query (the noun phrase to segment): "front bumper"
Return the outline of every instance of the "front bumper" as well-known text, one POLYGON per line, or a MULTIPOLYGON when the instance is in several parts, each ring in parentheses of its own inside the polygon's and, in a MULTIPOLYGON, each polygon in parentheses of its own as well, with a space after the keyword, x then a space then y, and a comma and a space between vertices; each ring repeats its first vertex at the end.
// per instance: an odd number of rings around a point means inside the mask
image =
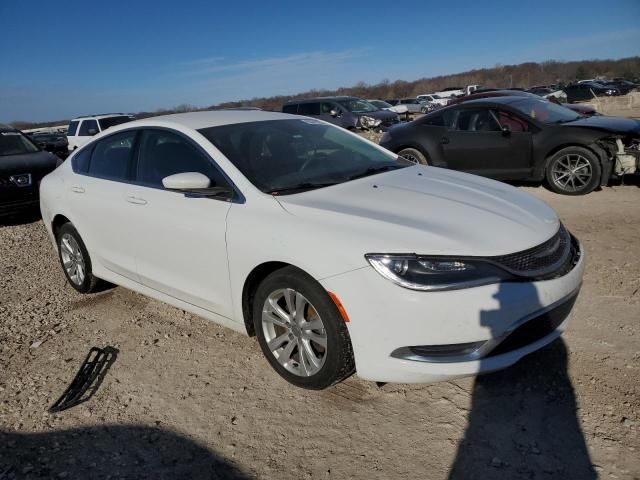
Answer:
POLYGON ((585 259, 583 251, 577 263, 565 276, 549 280, 517 283, 503 283, 458 290, 435 292, 420 292, 406 289, 393 284, 369 267, 321 280, 321 284, 339 298, 350 319, 348 327, 352 342, 358 375, 364 379, 383 382, 428 383, 495 371, 513 364, 526 355, 550 343, 566 329, 570 312, 580 287, 584 270, 585 259), (491 347, 478 357, 450 358, 445 361, 398 355, 398 351, 413 346, 464 344, 486 341, 491 347), (523 337, 519 327, 536 325, 529 322, 544 321, 549 312, 561 310, 553 319, 554 323, 547 330, 531 328, 535 334, 523 337))

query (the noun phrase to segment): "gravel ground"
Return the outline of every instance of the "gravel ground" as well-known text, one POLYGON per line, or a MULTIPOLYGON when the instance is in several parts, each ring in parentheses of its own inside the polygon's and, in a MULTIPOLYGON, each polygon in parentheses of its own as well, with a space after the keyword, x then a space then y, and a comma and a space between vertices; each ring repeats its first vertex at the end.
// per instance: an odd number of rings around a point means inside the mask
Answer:
POLYGON ((640 325, 640 187, 619 185, 581 197, 560 197, 542 188, 520 187, 548 201, 587 248, 588 264, 584 284, 568 334, 562 339, 504 372, 434 385, 378 385, 353 378, 323 392, 309 392, 292 387, 279 378, 264 360, 255 341, 197 317, 118 287, 90 296, 81 296, 67 285, 40 220, 21 218, 15 224, 0 226, 0 478, 272 478, 293 479, 316 478, 417 478, 540 479, 640 478, 639 396, 640 325), (90 347, 110 345, 120 351, 93 398, 63 413, 49 414, 47 410, 69 383, 90 347))

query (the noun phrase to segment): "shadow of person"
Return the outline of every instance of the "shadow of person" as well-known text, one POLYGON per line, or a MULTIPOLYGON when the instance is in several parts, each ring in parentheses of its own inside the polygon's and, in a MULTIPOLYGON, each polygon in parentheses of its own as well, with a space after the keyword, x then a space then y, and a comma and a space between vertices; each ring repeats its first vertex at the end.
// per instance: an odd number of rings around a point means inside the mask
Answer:
MULTIPOLYGON (((577 416, 575 394, 567 372, 567 349, 563 340, 559 338, 544 348, 525 357, 513 366, 495 373, 478 376, 475 381, 467 429, 460 443, 450 471, 449 479, 569 479, 596 479, 597 475, 593 468, 577 416)), ((515 297, 512 288, 506 289, 501 284, 494 297, 498 303, 498 309, 481 312, 481 324, 490 328, 494 336, 504 334, 504 308, 513 309, 522 298, 538 298, 534 285, 522 283, 515 297)))
POLYGON ((214 452, 186 437, 163 429, 141 426, 106 425, 67 430, 28 434, 0 431, 0 479, 46 478, 87 479, 125 478, 130 479, 246 479, 251 478, 214 452))

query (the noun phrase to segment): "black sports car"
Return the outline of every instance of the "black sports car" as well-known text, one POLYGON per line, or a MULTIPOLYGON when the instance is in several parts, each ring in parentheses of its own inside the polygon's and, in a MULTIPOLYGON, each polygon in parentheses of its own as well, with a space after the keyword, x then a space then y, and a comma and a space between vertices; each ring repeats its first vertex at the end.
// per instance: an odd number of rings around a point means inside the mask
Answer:
POLYGON ((54 170, 62 160, 50 153, 39 149, 33 142, 19 131, 11 127, 0 124, 0 216, 13 214, 25 209, 37 207, 39 200, 39 193, 38 188, 40 180, 47 174, 54 170))
POLYGON ((540 99, 516 96, 507 96, 487 99, 472 100, 445 108, 408 123, 394 127, 384 134, 380 142, 382 146, 414 162, 453 169, 503 180, 526 180, 541 181, 546 179, 551 189, 559 193, 573 195, 586 194, 600 185, 606 185, 612 176, 638 172, 640 153, 640 121, 623 118, 600 116, 585 117, 559 105, 540 99))
POLYGON ((61 158, 65 158, 69 154, 67 137, 63 134, 45 133, 30 135, 30 138, 36 145, 42 149, 55 154, 56 155, 61 158))

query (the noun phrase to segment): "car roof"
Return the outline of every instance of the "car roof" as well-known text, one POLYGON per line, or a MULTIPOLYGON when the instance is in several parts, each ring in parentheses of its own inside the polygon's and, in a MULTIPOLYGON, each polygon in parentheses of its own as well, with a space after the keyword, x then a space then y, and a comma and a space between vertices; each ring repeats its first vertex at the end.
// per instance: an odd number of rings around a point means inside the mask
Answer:
MULTIPOLYGON (((462 106, 484 104, 503 104, 508 105, 520 101, 528 99, 535 99, 535 97, 515 96, 506 96, 492 97, 472 99, 470 100, 458 103, 451 106, 462 106)), ((540 101, 545 101, 540 96, 540 101)))
POLYGON ((350 96, 324 96, 322 97, 313 97, 301 99, 290 100, 285 103, 287 104, 291 104, 322 100, 341 100, 356 99, 360 100, 360 97, 350 96))
POLYGON ((9 125, 4 124, 0 124, 0 132, 14 132, 19 131, 13 127, 12 127, 9 125))
POLYGON ((77 121, 85 119, 99 119, 124 116, 128 117, 132 115, 124 113, 109 113, 107 114, 89 115, 79 116, 72 119, 71 121, 77 121))
POLYGON ((288 119, 302 119, 297 115, 293 115, 276 112, 271 112, 256 110, 220 110, 216 111, 209 111, 193 112, 156 116, 125 123, 108 129, 109 132, 135 127, 154 126, 181 126, 196 130, 223 125, 261 121, 288 119))

